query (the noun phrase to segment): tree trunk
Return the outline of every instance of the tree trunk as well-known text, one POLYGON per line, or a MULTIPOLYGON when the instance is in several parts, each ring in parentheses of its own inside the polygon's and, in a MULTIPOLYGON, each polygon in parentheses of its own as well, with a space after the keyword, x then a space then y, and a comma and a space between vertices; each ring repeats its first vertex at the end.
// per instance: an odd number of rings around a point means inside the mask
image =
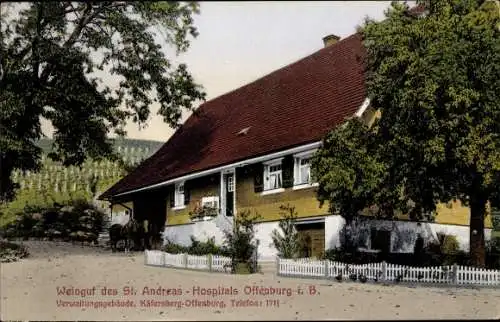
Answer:
POLYGON ((477 197, 479 198, 471 198, 470 207, 470 250, 471 264, 475 266, 481 267, 485 267, 485 247, 484 226, 484 222, 486 211, 486 204, 487 202, 485 198, 477 197))
POLYGON ((11 201, 14 195, 14 189, 15 187, 13 182, 11 176, 13 169, 12 162, 8 158, 7 154, 0 151, 0 203, 11 201))

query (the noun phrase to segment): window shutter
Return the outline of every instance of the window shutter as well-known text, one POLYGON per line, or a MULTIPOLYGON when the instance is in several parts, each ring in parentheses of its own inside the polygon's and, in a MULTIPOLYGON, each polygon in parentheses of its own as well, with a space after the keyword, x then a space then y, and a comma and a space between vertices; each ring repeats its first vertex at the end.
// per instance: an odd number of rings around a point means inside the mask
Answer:
POLYGON ((294 182, 294 176, 293 178, 294 170, 294 159, 292 155, 291 155, 284 157, 282 161, 282 166, 283 186, 285 188, 289 188, 293 186, 294 182))
POLYGON ((263 180, 264 174, 264 165, 261 163, 257 163, 259 164, 254 165, 254 190, 256 193, 261 192, 264 190, 264 184, 263 180))
POLYGON ((190 192, 189 183, 187 180, 184 184, 184 204, 187 205, 189 204, 190 200, 190 192))
POLYGON ((175 207, 175 185, 171 187, 169 191, 169 195, 170 207, 171 208, 175 207))

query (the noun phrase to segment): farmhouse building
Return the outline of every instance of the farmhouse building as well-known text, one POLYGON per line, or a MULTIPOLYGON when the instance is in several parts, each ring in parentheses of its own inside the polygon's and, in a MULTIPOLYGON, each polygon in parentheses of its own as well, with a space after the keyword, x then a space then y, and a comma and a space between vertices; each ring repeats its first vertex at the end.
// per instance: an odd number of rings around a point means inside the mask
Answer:
MULTIPOLYGON (((278 227, 281 204, 294 205, 299 217, 296 227, 299 231, 310 234, 309 247, 311 256, 320 256, 325 250, 339 246, 339 232, 344 223, 341 216, 328 214, 328 205, 320 207, 316 197, 316 185, 310 178, 310 158, 328 131, 342 124, 347 118, 358 117, 370 124, 378 115, 367 97, 363 64, 365 53, 360 34, 355 34, 342 40, 333 35, 324 38, 324 48, 255 81, 202 104, 158 151, 99 197, 111 202, 113 214, 133 213, 136 219, 148 219, 165 228, 164 238, 183 244, 189 244, 191 234, 201 241, 214 236, 217 242, 222 243, 224 230, 232 227, 235 216, 246 210, 257 213, 262 217, 256 227, 260 259, 270 259, 277 255, 271 241, 271 232, 278 227), (199 212, 203 205, 213 212, 199 212)), ((413 252, 416 235, 415 231, 419 229, 430 239, 440 232, 457 235, 462 248, 468 248, 469 232, 469 209, 456 203, 438 205, 435 222, 418 225, 403 218, 391 221, 372 220, 365 246, 366 250, 376 250, 386 246, 391 252, 413 252)), ((490 236, 491 220, 486 218, 486 237, 490 236)))

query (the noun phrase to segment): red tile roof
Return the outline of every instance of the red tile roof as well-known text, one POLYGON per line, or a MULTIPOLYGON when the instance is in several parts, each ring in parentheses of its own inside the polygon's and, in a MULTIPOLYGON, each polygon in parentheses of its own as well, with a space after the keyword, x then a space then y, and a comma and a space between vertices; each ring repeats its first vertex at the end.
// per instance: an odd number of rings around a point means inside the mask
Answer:
POLYGON ((158 151, 132 172, 113 186, 100 197, 105 199, 118 194, 158 183, 191 173, 200 171, 258 156, 321 140, 328 131, 355 113, 366 97, 363 68, 363 60, 365 53, 359 34, 355 34, 240 88, 204 103, 199 108, 199 115, 192 115, 158 151), (250 128, 246 135, 237 135, 244 128, 250 128))

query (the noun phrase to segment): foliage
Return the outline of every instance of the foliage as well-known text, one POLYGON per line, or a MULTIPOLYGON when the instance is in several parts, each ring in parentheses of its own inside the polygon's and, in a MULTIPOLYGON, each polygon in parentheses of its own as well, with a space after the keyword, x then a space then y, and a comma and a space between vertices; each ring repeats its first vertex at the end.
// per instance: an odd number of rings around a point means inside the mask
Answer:
POLYGON ((235 219, 232 231, 225 231, 225 241, 224 245, 227 249, 228 253, 232 260, 233 267, 232 268, 234 273, 239 264, 245 264, 253 274, 257 269, 254 256, 255 256, 257 250, 257 246, 255 240, 255 231, 254 227, 255 223, 260 217, 258 213, 252 215, 250 211, 242 211, 235 219))
POLYGON ((438 233, 438 237, 440 244, 441 252, 446 255, 451 254, 455 254, 459 252, 460 246, 456 236, 442 233, 438 233))
POLYGON ((329 201, 331 209, 349 217, 372 204, 378 207, 374 214, 391 216, 398 212, 409 213, 412 218, 418 218, 435 211, 437 203, 457 199, 471 208, 471 253, 474 265, 484 266, 484 220, 488 200, 494 206, 499 203, 500 179, 500 81, 500 17, 494 2, 457 0, 420 1, 428 11, 422 16, 410 13, 407 3, 393 2, 382 21, 366 20, 361 30, 367 52, 366 58, 367 90, 373 107, 380 109, 381 117, 366 134, 353 121, 327 135, 312 168, 320 182, 319 201, 329 201))
POLYGON ((199 241, 193 236, 191 236, 191 244, 188 249, 188 254, 193 255, 204 255, 208 254, 217 255, 228 256, 228 251, 222 247, 215 244, 215 237, 208 238, 206 242, 199 241))
POLYGON ((500 269, 500 237, 495 237, 491 236, 493 237, 486 243, 486 263, 487 267, 493 268, 500 269))
POLYGON ((278 250, 278 255, 282 258, 296 258, 300 256, 301 246, 301 240, 300 236, 295 227, 295 222, 298 215, 294 207, 289 205, 281 205, 280 208, 282 218, 279 222, 280 233, 277 229, 273 230, 271 237, 273 242, 274 247, 278 250))
POLYGON ((10 242, 4 241, 0 241, 0 262, 4 263, 7 262, 13 262, 25 257, 29 256, 29 252, 25 246, 10 242))
POLYGON ((64 166, 59 162, 55 162, 46 157, 51 150, 53 139, 42 139, 36 144, 43 149, 41 169, 35 173, 16 170, 12 176, 13 183, 19 184, 15 199, 8 203, 0 204, 0 227, 14 220, 16 215, 27 205, 43 207, 48 207, 55 202, 64 204, 73 199, 84 198, 91 202, 99 192, 104 191, 119 180, 126 172, 121 163, 134 164, 156 152, 161 146, 163 142, 127 139, 118 139, 114 141, 114 150, 121 156, 120 160, 113 162, 106 161, 88 160, 80 167, 64 166))
MULTIPOLYGON (((454 264, 466 266, 470 266, 472 263, 470 254, 460 249, 455 236, 444 234, 439 234, 438 240, 427 243, 420 253, 390 253, 386 254, 379 252, 369 252, 358 250, 347 251, 341 248, 329 249, 325 252, 324 259, 342 262, 349 264, 355 264, 378 263, 384 261, 393 264, 403 265, 417 267, 429 267, 453 265, 454 264)), ((500 240, 496 241, 494 239, 487 244, 486 251, 486 267, 492 269, 500 269, 500 240)))
POLYGON ((167 239, 165 242, 165 243, 162 248, 162 251, 173 254, 179 254, 188 253, 188 251, 189 247, 178 244, 175 243, 167 239))
POLYGON ((2 235, 6 238, 40 238, 57 239, 69 241, 80 241, 97 242, 97 238, 103 227, 105 214, 100 211, 90 204, 85 200, 78 199, 70 201, 66 206, 56 205, 46 208, 27 206, 21 212, 17 214, 15 221, 5 226, 2 235))
POLYGON ((215 217, 219 214, 219 209, 215 207, 204 205, 202 206, 199 201, 195 206, 194 208, 189 214, 191 220, 204 218, 206 216, 211 217, 215 217))
POLYGON ((215 238, 213 237, 210 238, 205 242, 197 240, 194 236, 191 236, 191 246, 184 246, 174 243, 167 239, 166 243, 162 248, 163 251, 173 254, 179 254, 186 253, 190 255, 206 255, 210 254, 215 255, 228 256, 228 251, 222 247, 215 244, 215 238))
POLYGON ((327 134, 323 141, 322 147, 315 154, 311 162, 312 175, 319 184, 318 191, 318 199, 322 205, 327 201, 329 205, 329 211, 333 214, 340 214, 348 220, 357 215, 363 210, 378 204, 384 205, 383 200, 392 200, 385 195, 392 190, 381 190, 390 170, 385 162, 378 155, 376 142, 374 141, 375 135, 360 119, 351 119, 342 126, 335 129, 327 134))
POLYGON ((171 46, 180 54, 188 49, 191 38, 197 36, 197 31, 193 24, 193 15, 198 13, 198 3, 165 2, 116 1, 112 2, 37 2, 14 5, 10 10, 2 3, 0 61, 1 80, 0 101, 0 136, 1 164, 0 200, 9 200, 13 197, 16 187, 10 179, 13 169, 39 170, 41 150, 35 143, 42 135, 40 122, 42 117, 48 120, 55 129, 53 150, 49 157, 66 165, 80 165, 87 157, 116 159, 109 134, 125 135, 124 126, 130 120, 142 126, 148 121, 152 104, 159 104, 159 113, 169 126, 178 127, 183 111, 192 111, 197 103, 204 99, 205 95, 189 73, 185 64, 175 64, 163 54, 171 46), (115 77, 117 84, 103 83, 104 75, 115 77))

